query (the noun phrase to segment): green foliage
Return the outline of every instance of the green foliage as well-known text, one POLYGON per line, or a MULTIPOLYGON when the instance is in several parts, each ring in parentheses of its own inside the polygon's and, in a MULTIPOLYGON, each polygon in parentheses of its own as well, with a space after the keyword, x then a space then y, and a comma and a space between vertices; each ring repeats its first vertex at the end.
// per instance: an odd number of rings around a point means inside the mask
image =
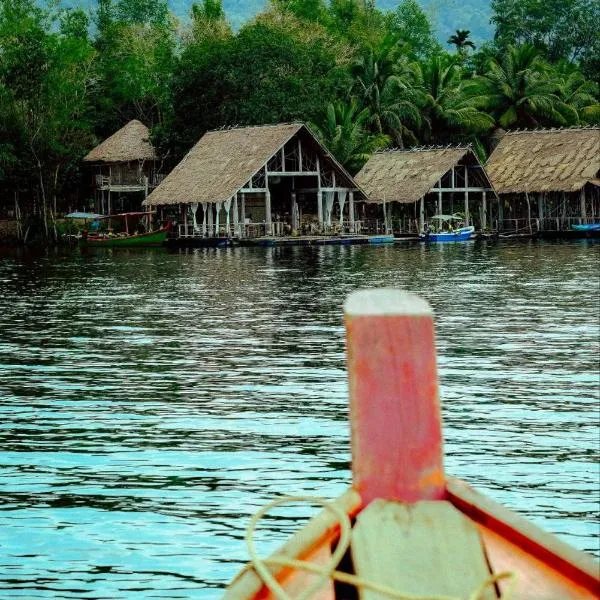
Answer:
POLYGON ((376 134, 370 133, 367 126, 370 118, 369 110, 361 107, 359 102, 354 98, 346 102, 340 101, 328 104, 325 113, 317 123, 311 122, 310 127, 324 145, 350 173, 356 174, 376 150, 387 147, 391 141, 389 137, 380 133, 376 134))
POLYGON ((188 147, 205 131, 225 125, 242 124, 247 125, 299 120, 307 121, 319 113, 323 105, 339 96, 350 84, 349 75, 340 60, 340 46, 319 26, 308 29, 292 15, 270 12, 244 27, 236 37, 208 40, 199 44, 191 43, 184 49, 176 69, 173 132, 176 138, 183 139, 188 147))
POLYGON ((485 133, 494 126, 494 118, 479 109, 477 99, 464 92, 466 84, 462 68, 446 55, 437 55, 422 65, 422 77, 423 85, 428 95, 428 100, 426 109, 427 131, 427 137, 440 142, 447 142, 460 139, 465 136, 485 133))
POLYGON ((427 16, 416 0, 402 0, 393 12, 388 15, 388 28, 405 46, 407 55, 412 59, 424 59, 441 52, 441 47, 435 38, 432 26, 427 16))
POLYGON ((600 23, 600 3, 596 0, 492 0, 491 6, 494 12, 492 20, 496 27, 495 41, 499 49, 504 51, 511 45, 531 44, 540 50, 549 61, 554 62, 564 59, 579 62, 588 77, 600 80, 600 37, 598 33, 598 23, 600 23))
POLYGON ((477 105, 491 112, 503 128, 514 127, 524 127, 528 128, 546 125, 561 126, 578 124, 579 118, 576 108, 564 102, 560 96, 560 86, 549 64, 545 62, 536 48, 529 44, 518 47, 509 47, 502 60, 498 61, 494 59, 489 61, 487 74, 475 77, 467 87, 469 95, 475 99, 477 105))

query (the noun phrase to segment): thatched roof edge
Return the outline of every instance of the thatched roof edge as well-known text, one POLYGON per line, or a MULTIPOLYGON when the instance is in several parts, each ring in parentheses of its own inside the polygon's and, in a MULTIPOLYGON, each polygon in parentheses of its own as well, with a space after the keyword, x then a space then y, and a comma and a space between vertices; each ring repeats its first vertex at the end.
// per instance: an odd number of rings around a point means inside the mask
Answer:
POLYGON ((157 158, 155 150, 150 140, 150 130, 142 123, 138 119, 133 119, 90 151, 83 159, 84 162, 95 163, 116 163, 149 160, 154 160, 157 158))

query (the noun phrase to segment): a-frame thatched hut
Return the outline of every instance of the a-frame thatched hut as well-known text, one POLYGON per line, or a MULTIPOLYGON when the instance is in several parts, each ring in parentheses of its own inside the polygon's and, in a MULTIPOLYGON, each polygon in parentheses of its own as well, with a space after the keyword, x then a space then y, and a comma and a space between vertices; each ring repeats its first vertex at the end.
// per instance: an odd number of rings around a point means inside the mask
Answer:
POLYGON ((469 147, 428 147, 405 150, 390 150, 374 154, 357 175, 356 180, 368 196, 368 202, 382 205, 387 229, 399 233, 419 233, 424 231, 427 219, 435 215, 460 213, 466 225, 472 224, 483 231, 496 224, 497 216, 494 212, 497 197, 482 165, 469 147))
POLYGON ((98 212, 105 214, 127 210, 139 210, 142 201, 157 184, 160 178, 157 172, 157 155, 151 142, 149 129, 138 120, 132 120, 89 152, 82 160, 92 166, 95 186, 98 212))
POLYGON ((175 168, 143 203, 148 207, 160 207, 165 212, 171 210, 179 224, 179 237, 281 236, 293 233, 314 233, 330 231, 356 231, 355 202, 364 198, 353 179, 302 122, 218 130, 206 133, 175 168))
POLYGON ((600 128, 588 128, 514 131, 505 134, 491 155, 486 166, 491 180, 501 199, 502 220, 505 231, 519 231, 533 233, 537 231, 565 231, 575 224, 588 224, 600 221, 600 128))

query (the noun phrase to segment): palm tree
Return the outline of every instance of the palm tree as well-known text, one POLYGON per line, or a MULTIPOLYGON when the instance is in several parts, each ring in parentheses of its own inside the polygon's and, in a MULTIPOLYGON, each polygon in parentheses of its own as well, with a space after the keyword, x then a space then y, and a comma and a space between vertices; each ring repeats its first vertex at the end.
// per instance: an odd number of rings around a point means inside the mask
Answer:
POLYGON ((461 54, 466 54, 468 47, 475 49, 475 45, 472 41, 468 39, 470 35, 470 30, 456 30, 455 34, 451 35, 447 42, 449 44, 455 45, 458 53, 461 54))
POLYGON ((472 98, 464 93, 463 71, 459 65, 438 54, 422 65, 421 75, 424 88, 428 96, 426 115, 426 125, 430 135, 437 140, 453 139, 462 134, 472 135, 487 132, 494 124, 494 119, 489 115, 479 110, 472 98))
POLYGON ((599 86, 594 82, 587 80, 577 67, 567 61, 562 61, 555 66, 553 73, 558 83, 559 88, 558 95, 564 103, 572 107, 577 111, 580 122, 594 124, 600 124, 600 115, 599 86))
POLYGON ((542 125, 565 125, 576 124, 579 119, 577 110, 562 100, 560 96, 560 86, 552 75, 550 67, 541 57, 538 50, 529 43, 518 47, 510 46, 501 60, 491 59, 488 64, 487 73, 482 76, 476 76, 464 86, 464 91, 468 94, 475 105, 494 114, 499 125, 504 128, 511 127, 536 127, 542 125))
POLYGON ((400 48, 396 37, 388 36, 377 48, 370 48, 357 60, 352 69, 352 73, 355 79, 355 90, 370 113, 370 125, 375 133, 389 135, 399 147, 403 147, 403 138, 416 143, 415 132, 422 124, 420 109, 425 96, 414 84, 415 75, 413 67, 399 57, 400 48))
POLYGON ((360 103, 353 97, 350 101, 329 103, 321 121, 317 123, 310 122, 310 127, 320 140, 344 167, 352 174, 357 173, 375 150, 388 147, 391 141, 388 136, 380 133, 374 134, 365 129, 370 117, 369 108, 361 108, 360 103))

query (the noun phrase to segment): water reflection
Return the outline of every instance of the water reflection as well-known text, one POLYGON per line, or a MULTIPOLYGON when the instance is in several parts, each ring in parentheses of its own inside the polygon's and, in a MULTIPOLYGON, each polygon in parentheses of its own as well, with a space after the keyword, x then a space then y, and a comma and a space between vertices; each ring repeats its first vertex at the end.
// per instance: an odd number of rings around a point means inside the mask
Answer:
MULTIPOLYGON (((279 492, 336 496, 349 482, 347 407, 341 304, 348 292, 361 286, 398 285, 423 294, 436 309, 448 469, 582 549, 597 551, 597 503, 599 246, 586 242, 558 244, 473 244, 438 246, 209 249, 170 254, 163 251, 106 251, 0 255, 0 597, 212 598, 247 558, 241 537, 249 515, 279 492)), ((311 510, 297 508, 268 518, 259 535, 259 549, 266 552, 278 545, 311 510)))

